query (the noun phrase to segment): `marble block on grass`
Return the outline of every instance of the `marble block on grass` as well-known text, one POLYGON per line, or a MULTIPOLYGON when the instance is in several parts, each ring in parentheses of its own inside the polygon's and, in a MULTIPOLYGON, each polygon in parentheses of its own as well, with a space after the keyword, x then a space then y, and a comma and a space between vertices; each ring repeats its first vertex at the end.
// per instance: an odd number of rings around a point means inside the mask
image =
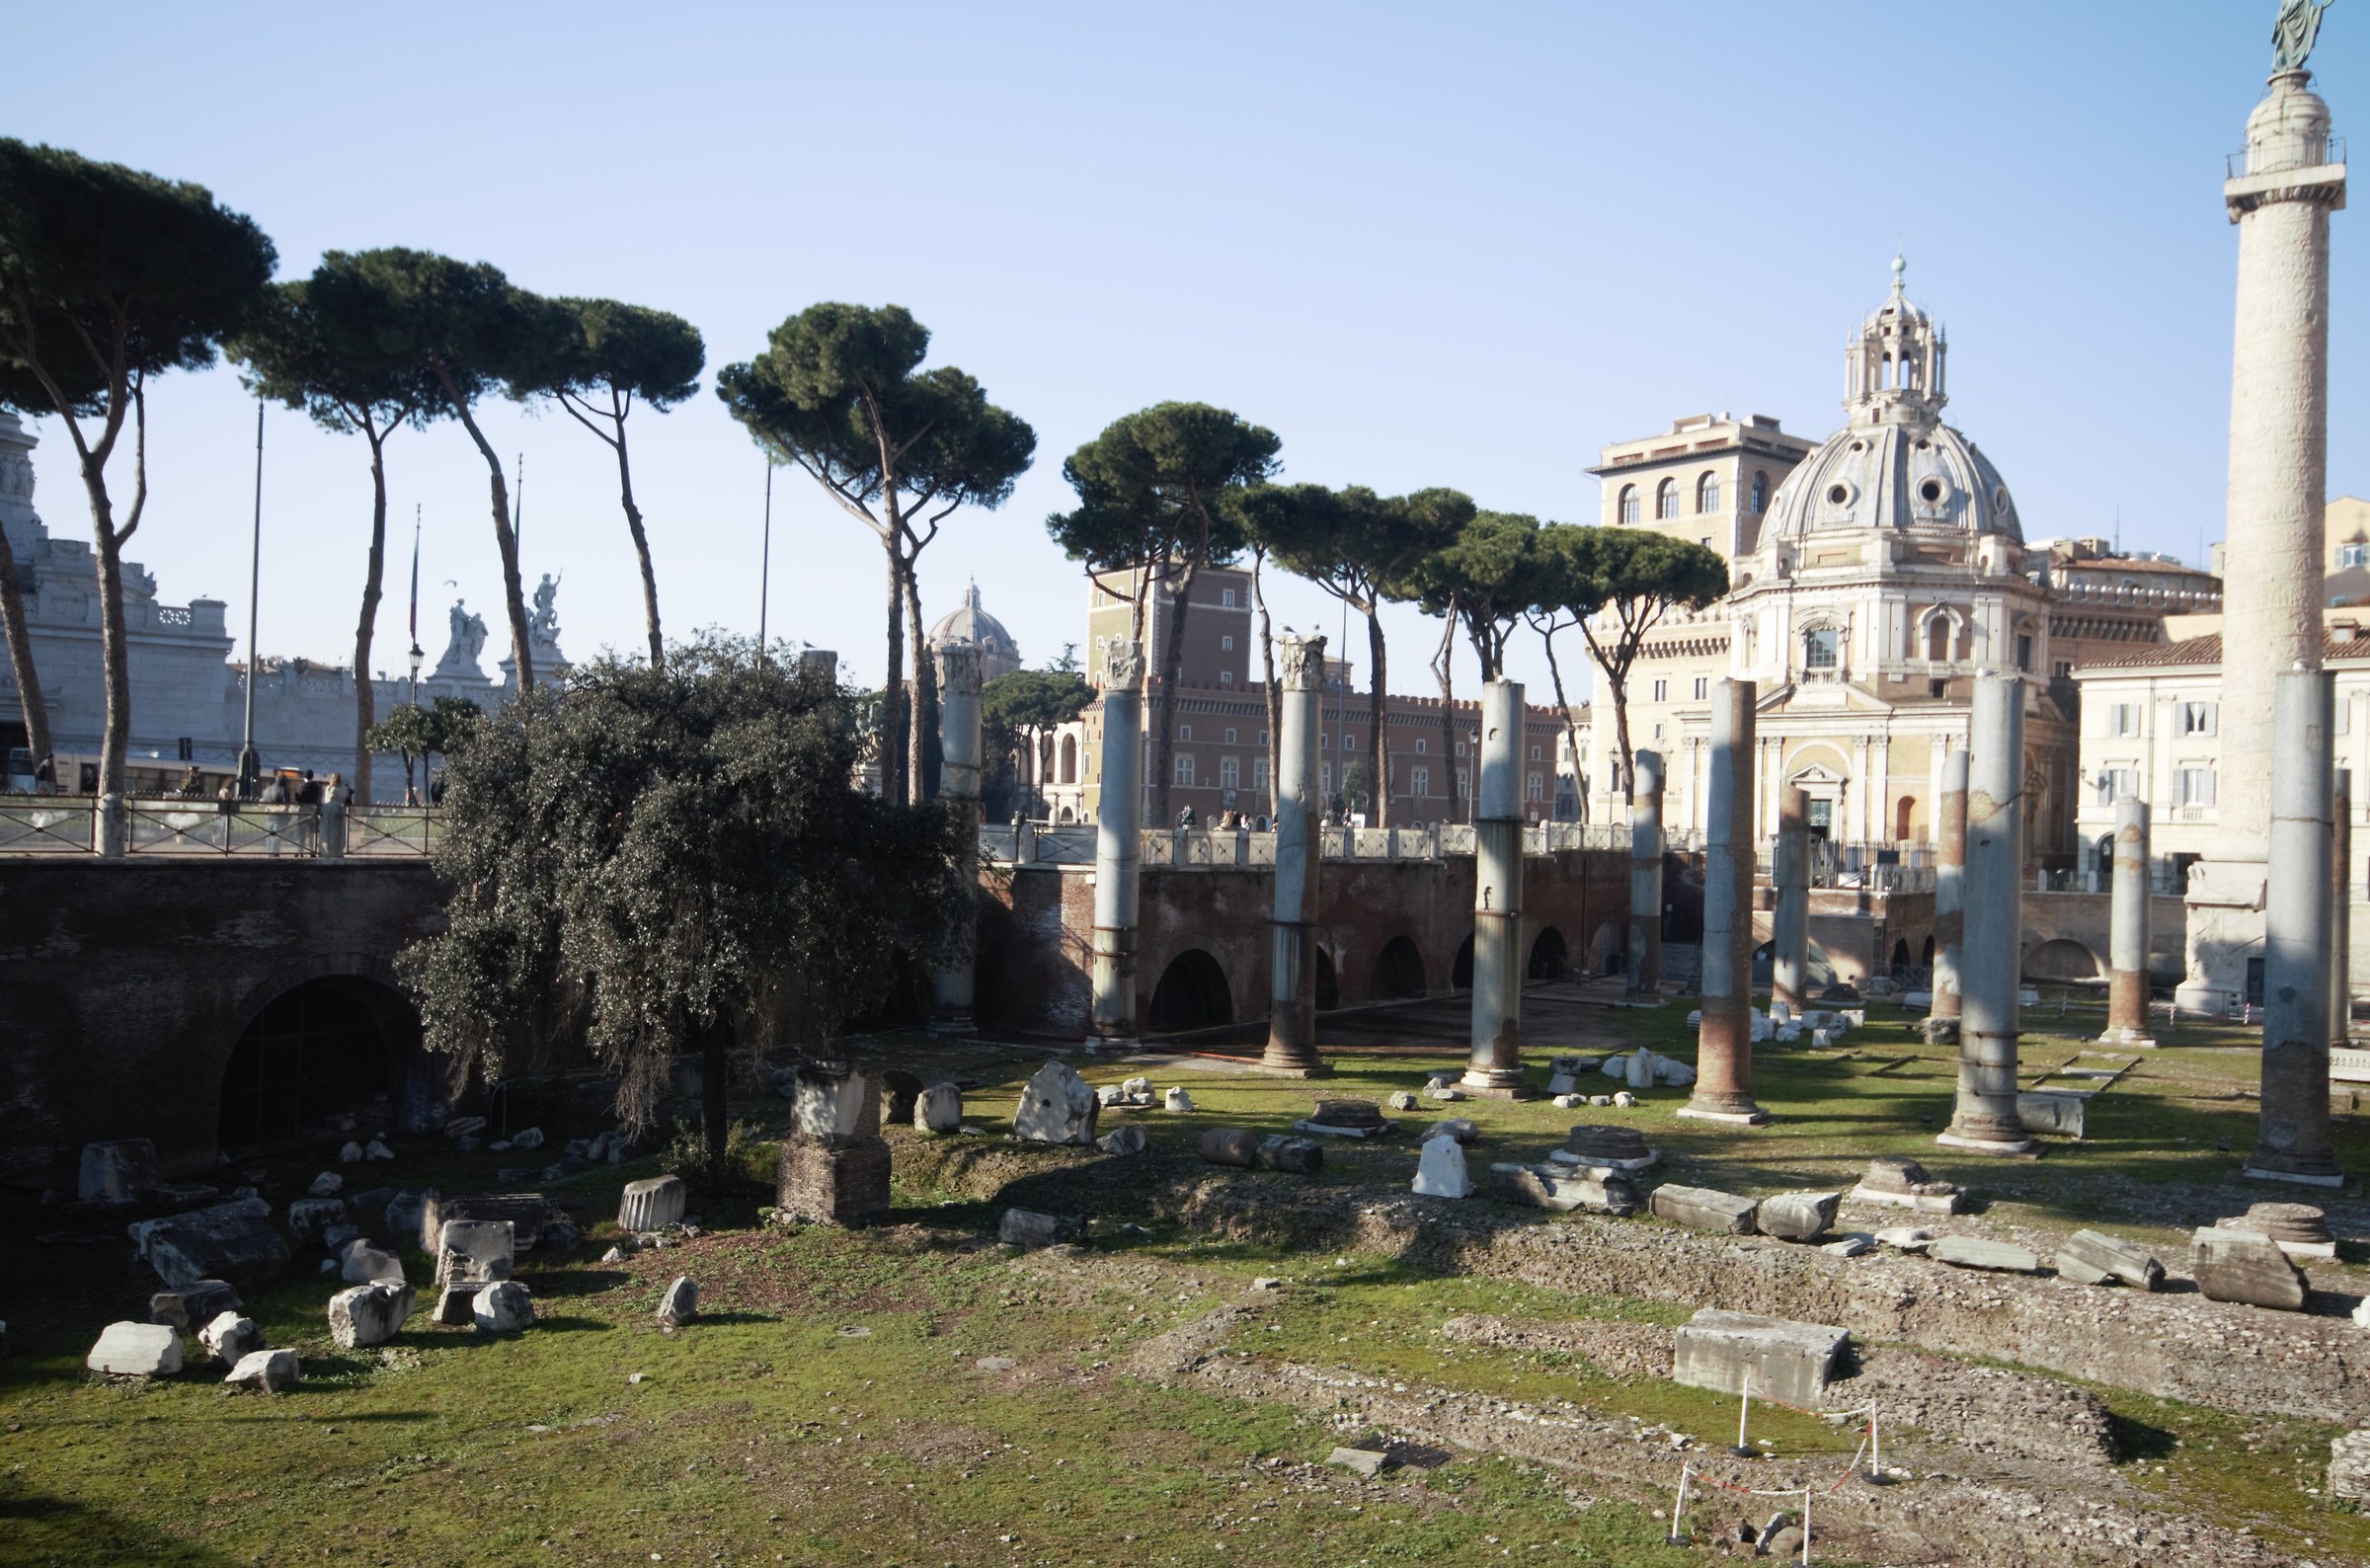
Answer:
POLYGON ((1462 1200, 1471 1195, 1472 1188, 1462 1147, 1455 1137, 1443 1135, 1428 1139, 1424 1144, 1411 1191, 1418 1195, 1462 1200))
POLYGON ((2251 1304, 2278 1310, 2303 1310, 2309 1293, 2306 1278, 2269 1235, 2255 1231, 2208 1226, 2193 1232, 2190 1265, 2200 1292, 2210 1299, 2251 1304))
POLYGON ((1732 1394, 1746 1392, 1804 1410, 1818 1409, 1821 1393, 1834 1376, 1850 1336, 1842 1328, 1707 1307, 1698 1311, 1675 1335, 1673 1376, 1678 1383, 1732 1394))
POLYGON ((1091 1088, 1065 1062, 1053 1059, 1040 1068, 1023 1089, 1013 1116, 1013 1133, 1024 1140, 1063 1145, 1090 1146, 1094 1141, 1100 1106, 1091 1088))
POLYGON ((2145 1292, 2159 1289, 2166 1273, 2161 1263, 2143 1248, 2086 1228, 2076 1232, 2059 1245, 2054 1262, 2060 1277, 2079 1284, 2094 1285, 2119 1282, 2145 1292))
POLYGON ((81 1152, 77 1197, 84 1203, 128 1204, 157 1185, 160 1178, 153 1141, 146 1138, 130 1138, 86 1143, 81 1152))
POLYGON ((1940 1262, 1960 1268, 2028 1274, 2039 1273, 2039 1259, 2031 1250, 2014 1244, 1961 1235, 1945 1235, 1935 1240, 1928 1249, 1928 1255, 1940 1262))
POLYGON ((1815 1240, 1832 1226, 1843 1196, 1838 1192, 1795 1191, 1761 1200, 1756 1221, 1761 1233, 1785 1240, 1805 1242, 1815 1240))
POLYGON ((1650 1211, 1658 1217, 1699 1229, 1736 1234, 1752 1234, 1755 1230, 1759 1203, 1750 1199, 1709 1189, 1664 1184, 1650 1195, 1650 1211))
POLYGON ((628 1183, 622 1191, 617 1221, 620 1228, 630 1233, 664 1229, 681 1221, 687 1201, 687 1186, 679 1176, 664 1175, 628 1183))
POLYGON ((119 1321, 107 1326, 85 1360, 88 1370, 113 1376, 154 1377, 171 1375, 182 1371, 183 1361, 180 1335, 172 1326, 119 1321))
POLYGON ((344 1349, 363 1348, 389 1342, 408 1320, 414 1305, 414 1294, 411 1287, 382 1283, 350 1288, 332 1296, 327 1312, 332 1339, 344 1349))
POLYGON ((258 1349, 243 1356, 224 1377, 224 1385, 232 1389, 276 1394, 288 1391, 297 1385, 299 1378, 299 1361, 291 1349, 258 1349))

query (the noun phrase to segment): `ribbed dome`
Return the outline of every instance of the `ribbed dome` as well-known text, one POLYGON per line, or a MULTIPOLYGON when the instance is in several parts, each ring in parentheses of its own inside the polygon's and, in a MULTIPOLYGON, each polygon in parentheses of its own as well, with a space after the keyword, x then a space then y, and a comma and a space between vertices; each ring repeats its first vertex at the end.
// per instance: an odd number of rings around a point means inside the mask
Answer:
POLYGON ((932 646, 959 641, 971 643, 980 650, 982 679, 990 679, 1021 667, 1021 657, 1015 641, 998 620, 984 610, 978 586, 974 583, 967 586, 960 608, 939 620, 930 630, 929 641, 932 646))
POLYGON ((1997 469, 1964 434, 1935 419, 1906 424, 1855 424, 1834 434, 1782 482, 1773 503, 1768 527, 1772 536, 1796 538, 1817 530, 1858 528, 1952 528, 1963 532, 2004 534, 2021 543, 2023 538, 2014 503, 1997 469))

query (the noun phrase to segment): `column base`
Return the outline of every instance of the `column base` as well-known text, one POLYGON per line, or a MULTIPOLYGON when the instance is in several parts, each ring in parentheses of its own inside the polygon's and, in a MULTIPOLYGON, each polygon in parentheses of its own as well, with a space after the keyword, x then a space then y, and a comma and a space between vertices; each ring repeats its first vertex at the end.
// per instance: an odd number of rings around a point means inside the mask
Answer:
POLYGON ((1946 1131, 1936 1137, 1936 1141, 1942 1146, 1992 1157, 2033 1159, 2039 1158, 2039 1146, 2036 1140, 2027 1136, 2014 1138, 1997 1138, 1946 1131))
POLYGON ((1469 1068, 1455 1084, 1462 1093, 1478 1097, 1512 1101, 1540 1099, 1542 1092, 1526 1079, 1519 1068, 1469 1068))
POLYGON ((975 1017, 969 1010, 933 1016, 925 1024, 925 1033, 933 1037, 974 1037, 978 1032, 975 1017))
POLYGON ((1333 1070, 1329 1064, 1313 1054, 1280 1054, 1272 1051, 1263 1056, 1254 1070, 1270 1075, 1304 1079, 1329 1076, 1333 1070))
POLYGON ((1762 1127, 1770 1125, 1773 1120, 1771 1114, 1755 1105, 1745 1110, 1723 1105, 1699 1106, 1692 1103, 1673 1113, 1679 1118, 1738 1126, 1762 1127))
POLYGON ((2241 1171, 2242 1179, 2331 1189, 2343 1188, 2346 1177, 2330 1163, 2327 1168, 2306 1170, 2283 1169, 2258 1163, 2265 1157, 2258 1151, 2241 1171))
POLYGON ((2156 1049, 2159 1041, 2136 1030, 2110 1028, 2098 1037, 2097 1044, 2126 1049, 2156 1049))
POLYGON ((1132 1053, 1142 1049, 1143 1043, 1141 1037, 1130 1035, 1098 1035, 1090 1034, 1083 1040, 1083 1047, 1089 1053, 1132 1053))

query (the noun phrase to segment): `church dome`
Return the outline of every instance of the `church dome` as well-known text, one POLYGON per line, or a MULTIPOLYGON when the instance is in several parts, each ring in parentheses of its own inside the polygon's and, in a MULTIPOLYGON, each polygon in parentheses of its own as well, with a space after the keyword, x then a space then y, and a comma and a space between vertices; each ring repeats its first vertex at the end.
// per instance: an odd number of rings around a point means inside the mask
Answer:
POLYGON ((1903 263, 1896 257, 1891 296, 1864 320, 1847 354, 1847 424, 1786 477, 1772 502, 1767 527, 1770 536, 1795 539, 1824 530, 1925 528, 2006 536, 2021 544, 2022 534, 2013 500, 1998 470, 1965 435, 1939 419, 1945 400, 1947 339, 1937 325, 1904 294, 1903 263))
POLYGON ((928 635, 931 647, 956 642, 968 642, 980 650, 981 676, 984 681, 1021 668, 1021 657, 1015 641, 1001 623, 984 609, 976 582, 967 586, 961 607, 936 622, 928 635))

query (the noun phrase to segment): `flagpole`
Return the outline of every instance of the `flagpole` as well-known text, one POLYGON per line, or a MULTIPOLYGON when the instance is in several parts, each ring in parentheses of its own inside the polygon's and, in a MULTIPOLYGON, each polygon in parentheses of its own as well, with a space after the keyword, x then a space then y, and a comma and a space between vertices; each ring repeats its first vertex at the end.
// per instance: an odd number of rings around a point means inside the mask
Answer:
POLYGON ((517 454, 514 492, 514 553, 518 554, 521 549, 523 510, 523 450, 517 454))
POLYGON ((418 705, 418 681, 424 655, 419 643, 418 628, 421 534, 421 504, 415 503, 415 543, 411 574, 409 622, 410 636, 409 658, 411 681, 411 702, 415 709, 418 705))
POLYGON ((260 591, 261 490, 263 475, 265 400, 259 393, 251 567, 250 616, 242 745, 238 765, 238 791, 242 799, 253 799, 260 795, 260 760, 255 745, 255 714, 256 688, 260 673, 260 660, 257 650, 260 591))
POLYGON ((770 498, 772 465, 770 451, 766 453, 760 585, 760 616, 757 640, 757 650, 760 663, 765 659, 769 589, 770 520, 770 498))

